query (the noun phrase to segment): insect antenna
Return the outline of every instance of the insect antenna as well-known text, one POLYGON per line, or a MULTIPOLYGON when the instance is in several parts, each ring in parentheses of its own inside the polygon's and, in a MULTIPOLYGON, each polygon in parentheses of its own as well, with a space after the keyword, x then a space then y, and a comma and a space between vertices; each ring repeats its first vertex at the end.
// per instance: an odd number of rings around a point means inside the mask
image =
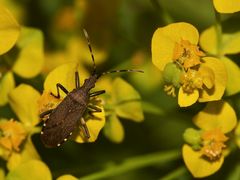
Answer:
POLYGON ((91 45, 90 40, 90 39, 86 30, 84 28, 83 30, 84 34, 86 39, 87 40, 89 49, 93 63, 93 70, 92 74, 96 74, 96 66, 94 57, 91 45))
POLYGON ((98 75, 98 78, 103 75, 109 74, 112 73, 129 72, 137 72, 144 73, 144 71, 143 70, 133 69, 124 69, 120 70, 115 70, 104 72, 98 75))

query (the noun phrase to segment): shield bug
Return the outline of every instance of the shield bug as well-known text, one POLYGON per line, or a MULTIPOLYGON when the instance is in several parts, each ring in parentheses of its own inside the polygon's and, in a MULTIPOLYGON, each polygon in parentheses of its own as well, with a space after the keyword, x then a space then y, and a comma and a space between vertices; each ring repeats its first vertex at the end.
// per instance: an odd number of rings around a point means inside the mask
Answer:
POLYGON ((41 140, 46 147, 55 147, 60 146, 63 142, 67 141, 67 139, 78 126, 82 126, 84 137, 89 139, 90 135, 86 123, 83 117, 87 111, 91 115, 96 112, 101 112, 101 109, 99 107, 89 104, 90 99, 101 94, 105 93, 105 90, 102 90, 94 92, 90 92, 91 89, 95 87, 95 84, 99 78, 103 75, 111 73, 120 72, 144 72, 141 70, 136 70, 132 69, 126 70, 116 70, 100 73, 96 73, 96 66, 89 38, 85 29, 84 34, 87 40, 89 49, 93 63, 93 71, 91 76, 85 80, 82 86, 80 85, 80 81, 78 72, 75 72, 75 88, 70 92, 62 85, 59 83, 56 84, 57 91, 57 95, 50 94, 57 98, 60 98, 60 89, 67 95, 62 101, 55 109, 51 109, 47 111, 40 114, 40 118, 46 118, 40 136, 41 140))

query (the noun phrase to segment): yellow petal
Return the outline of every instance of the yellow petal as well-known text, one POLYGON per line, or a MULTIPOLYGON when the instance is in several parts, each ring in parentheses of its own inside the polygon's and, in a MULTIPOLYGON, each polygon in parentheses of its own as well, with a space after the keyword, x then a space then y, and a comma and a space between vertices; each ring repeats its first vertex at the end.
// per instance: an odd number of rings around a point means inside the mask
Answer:
POLYGON ((222 54, 236 54, 240 52, 240 46, 239 48, 240 38, 240 32, 236 32, 236 33, 227 34, 223 34, 222 41, 221 55, 222 54))
POLYGON ((152 52, 152 58, 153 64, 157 67, 162 71, 167 63, 172 62, 174 48, 176 43, 178 43, 182 40, 187 40, 192 44, 197 45, 199 36, 198 32, 196 28, 190 24, 182 22, 178 23, 174 23, 157 29, 154 33, 152 39, 152 46, 151 44, 152 52))
POLYGON ((59 99, 54 97, 54 96, 51 95, 51 92, 44 90, 44 91, 41 96, 38 100, 38 102, 39 114, 40 114, 48 110, 56 108, 59 103, 62 103, 60 102, 64 99, 63 98, 59 98, 59 99))
POLYGON ((43 67, 44 63, 43 41, 43 35, 41 31, 36 29, 30 28, 23 28, 21 32, 21 35, 16 45, 20 48, 20 52, 18 57, 13 67, 13 71, 19 75, 20 76, 26 78, 31 78, 35 76, 40 73, 43 67))
POLYGON ((113 82, 112 84, 113 88, 113 93, 112 95, 115 102, 115 111, 118 116, 135 121, 136 122, 140 122, 144 120, 143 112, 141 102, 141 98, 139 94, 132 86, 122 79, 120 78, 116 78, 113 82))
POLYGON ((225 65, 227 72, 228 79, 226 89, 226 95, 231 96, 229 95, 233 95, 239 92, 240 92, 240 85, 239 80, 240 74, 240 70, 237 64, 230 59, 226 57, 222 57, 221 59, 222 61, 225 65))
POLYGON ((31 160, 27 162, 20 165, 8 173, 6 180, 18 179, 19 180, 33 179, 42 180, 50 180, 52 179, 50 170, 49 169, 42 161, 38 160, 31 160))
POLYGON ((101 129, 104 127, 105 123, 105 113, 103 107, 101 107, 102 111, 103 112, 98 113, 94 113, 94 117, 95 116, 98 118, 96 119, 92 119, 86 120, 86 124, 88 128, 90 136, 90 138, 88 139, 86 139, 84 134, 83 133, 83 129, 81 129, 81 126, 77 131, 73 133, 72 139, 77 142, 79 143, 92 142, 96 141, 97 138, 99 134, 101 129))
POLYGON ((214 77, 215 81, 214 82, 214 86, 212 89, 208 89, 204 88, 200 93, 199 102, 203 102, 219 100, 221 99, 224 93, 226 87, 227 81, 227 72, 224 63, 220 60, 216 58, 210 57, 203 57, 204 63, 201 64, 201 66, 205 66, 212 69, 214 73, 214 77))
POLYGON ((67 175, 63 175, 57 178, 56 180, 77 180, 79 179, 69 174, 65 174, 67 175))
POLYGON ((12 170, 14 169, 23 163, 27 162, 27 161, 35 159, 38 160, 40 159, 40 157, 32 142, 30 136, 24 144, 20 153, 15 153, 17 152, 12 153, 12 154, 9 159, 7 163, 7 166, 8 170, 12 170))
POLYGON ((5 105, 8 101, 8 95, 11 90, 15 87, 15 83, 14 78, 12 72, 9 72, 5 74, 0 80, 0 106, 5 105))
POLYGON ((206 66, 200 66, 199 71, 198 71, 201 75, 203 83, 207 88, 208 89, 209 89, 213 88, 215 81, 215 77, 214 73, 212 69, 206 66))
POLYGON ((116 143, 119 143, 123 141, 124 137, 124 129, 120 121, 116 115, 114 114, 113 114, 109 116, 107 120, 106 124, 104 128, 104 133, 107 138, 112 141, 116 143))
POLYGON ((70 62, 64 51, 59 51, 55 52, 46 52, 45 55, 45 63, 43 69, 43 73, 46 74, 47 74, 54 69, 59 66, 70 62))
POLYGON ((200 38, 200 45, 203 50, 211 54, 217 55, 219 51, 217 43, 217 40, 216 29, 213 25, 212 27, 208 28, 201 33, 200 38))
MULTIPOLYGON (((75 87, 75 71, 77 71, 78 70, 80 78, 80 83, 82 86, 84 79, 88 78, 87 77, 87 73, 86 70, 82 69, 77 63, 69 63, 59 66, 49 73, 44 83, 44 90, 51 92, 56 95, 57 95, 57 93, 56 84, 59 83, 63 85, 69 92, 73 90, 75 87)), ((66 94, 60 90, 60 96, 65 98, 66 94)))
POLYGON ((240 1, 238 0, 213 0, 214 6, 218 12, 223 13, 232 13, 240 11, 240 1))
POLYGON ((9 11, 9 10, 4 7, 1 4, 0 9, 0 47, 0 55, 3 54, 12 48, 16 42, 19 36, 20 31, 20 27, 18 23, 17 23, 15 19, 9 11))
POLYGON ((239 47, 240 39, 240 32, 237 32, 229 34, 224 34, 222 35, 221 44, 218 45, 217 37, 216 28, 215 26, 212 26, 202 32, 200 36, 200 44, 203 50, 210 53, 211 54, 216 55, 235 54, 240 52, 240 45, 239 47))
POLYGON ((40 93, 30 86, 25 84, 21 84, 10 92, 9 97, 9 102, 11 106, 11 107, 17 115, 20 121, 27 127, 31 128, 36 125, 39 121, 38 112, 38 108, 37 101, 40 97, 40 93))
POLYGON ((178 97, 178 103, 180 107, 185 107, 190 106, 196 102, 198 100, 199 94, 198 90, 195 89, 193 92, 194 93, 189 94, 184 92, 182 88, 182 86, 179 90, 178 97))
MULTIPOLYGON (((90 52, 87 44, 87 40, 84 38, 82 38, 75 36, 69 40, 67 46, 66 54, 68 58, 76 61, 77 62, 84 63, 88 64, 92 66, 92 60, 90 52)), ((106 51, 98 49, 92 45, 93 53, 94 53, 95 63, 98 64, 102 63, 107 58, 107 54, 106 51)))
POLYGON ((205 108, 196 115, 193 119, 195 125, 204 130, 209 130, 217 128, 220 128, 223 133, 225 133, 229 132, 236 126, 237 122, 237 118, 234 110, 227 102, 221 101, 217 101, 215 102, 209 102, 205 108))
POLYGON ((222 165, 224 161, 224 157, 222 155, 219 160, 213 161, 209 161, 203 158, 202 159, 202 155, 201 151, 195 151, 188 145, 184 145, 182 149, 183 158, 186 165, 188 169, 195 178, 201 178, 206 177, 218 171, 222 165))

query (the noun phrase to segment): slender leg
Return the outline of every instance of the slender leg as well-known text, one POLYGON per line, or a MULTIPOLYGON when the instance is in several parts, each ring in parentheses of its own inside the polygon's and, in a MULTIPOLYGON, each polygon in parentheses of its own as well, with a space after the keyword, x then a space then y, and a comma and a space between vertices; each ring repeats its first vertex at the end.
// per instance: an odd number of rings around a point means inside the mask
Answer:
POLYGON ((76 70, 75 75, 75 85, 76 89, 80 88, 80 81, 79 74, 76 70))
POLYGON ((62 85, 59 83, 56 84, 57 92, 57 96, 52 93, 51 92, 52 97, 53 95, 54 97, 59 99, 60 97, 59 88, 66 94, 68 94, 69 93, 67 89, 62 85))
POLYGON ((98 107, 90 104, 89 106, 88 104, 88 108, 90 108, 90 112, 102 112, 102 110, 98 107))
POLYGON ((106 90, 101 90, 99 91, 93 92, 88 95, 91 97, 92 97, 100 95, 106 92, 104 91, 106 90))
POLYGON ((88 105, 88 115, 89 115, 91 119, 95 119, 100 120, 100 118, 95 116, 94 113, 101 112, 103 111, 98 107, 93 105, 88 105))
POLYGON ((43 118, 47 115, 51 113, 54 109, 49 109, 51 110, 48 110, 44 112, 39 115, 40 118, 43 118))
POLYGON ((88 139, 90 138, 90 134, 88 128, 84 119, 82 118, 81 118, 80 122, 83 128, 83 132, 85 137, 88 139))

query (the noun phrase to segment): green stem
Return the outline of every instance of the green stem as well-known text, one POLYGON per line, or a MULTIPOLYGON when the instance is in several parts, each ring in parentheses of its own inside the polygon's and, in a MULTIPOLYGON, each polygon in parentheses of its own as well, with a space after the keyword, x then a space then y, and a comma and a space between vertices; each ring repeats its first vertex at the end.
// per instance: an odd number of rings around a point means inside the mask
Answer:
POLYGON ((174 22, 173 18, 171 17, 169 13, 165 8, 160 5, 159 0, 151 0, 152 5, 153 5, 159 14, 159 18, 160 16, 164 21, 165 24, 169 24, 174 22))
POLYGON ((183 166, 182 166, 178 168, 168 174, 161 178, 161 180, 166 180, 179 179, 177 178, 182 176, 181 175, 187 172, 186 168, 183 166))
POLYGON ((215 17, 216 21, 215 28, 217 36, 217 54, 219 57, 220 53, 219 55, 220 51, 222 42, 222 31, 221 18, 221 14, 219 13, 215 10, 215 17))
POLYGON ((180 153, 179 150, 173 150, 175 151, 159 152, 150 154, 134 157, 127 159, 122 163, 118 165, 114 165, 106 169, 89 175, 79 178, 81 180, 93 180, 107 178, 111 177, 128 172, 134 170, 153 165, 158 164, 164 164, 170 161, 172 161, 177 159, 180 157, 180 153))

